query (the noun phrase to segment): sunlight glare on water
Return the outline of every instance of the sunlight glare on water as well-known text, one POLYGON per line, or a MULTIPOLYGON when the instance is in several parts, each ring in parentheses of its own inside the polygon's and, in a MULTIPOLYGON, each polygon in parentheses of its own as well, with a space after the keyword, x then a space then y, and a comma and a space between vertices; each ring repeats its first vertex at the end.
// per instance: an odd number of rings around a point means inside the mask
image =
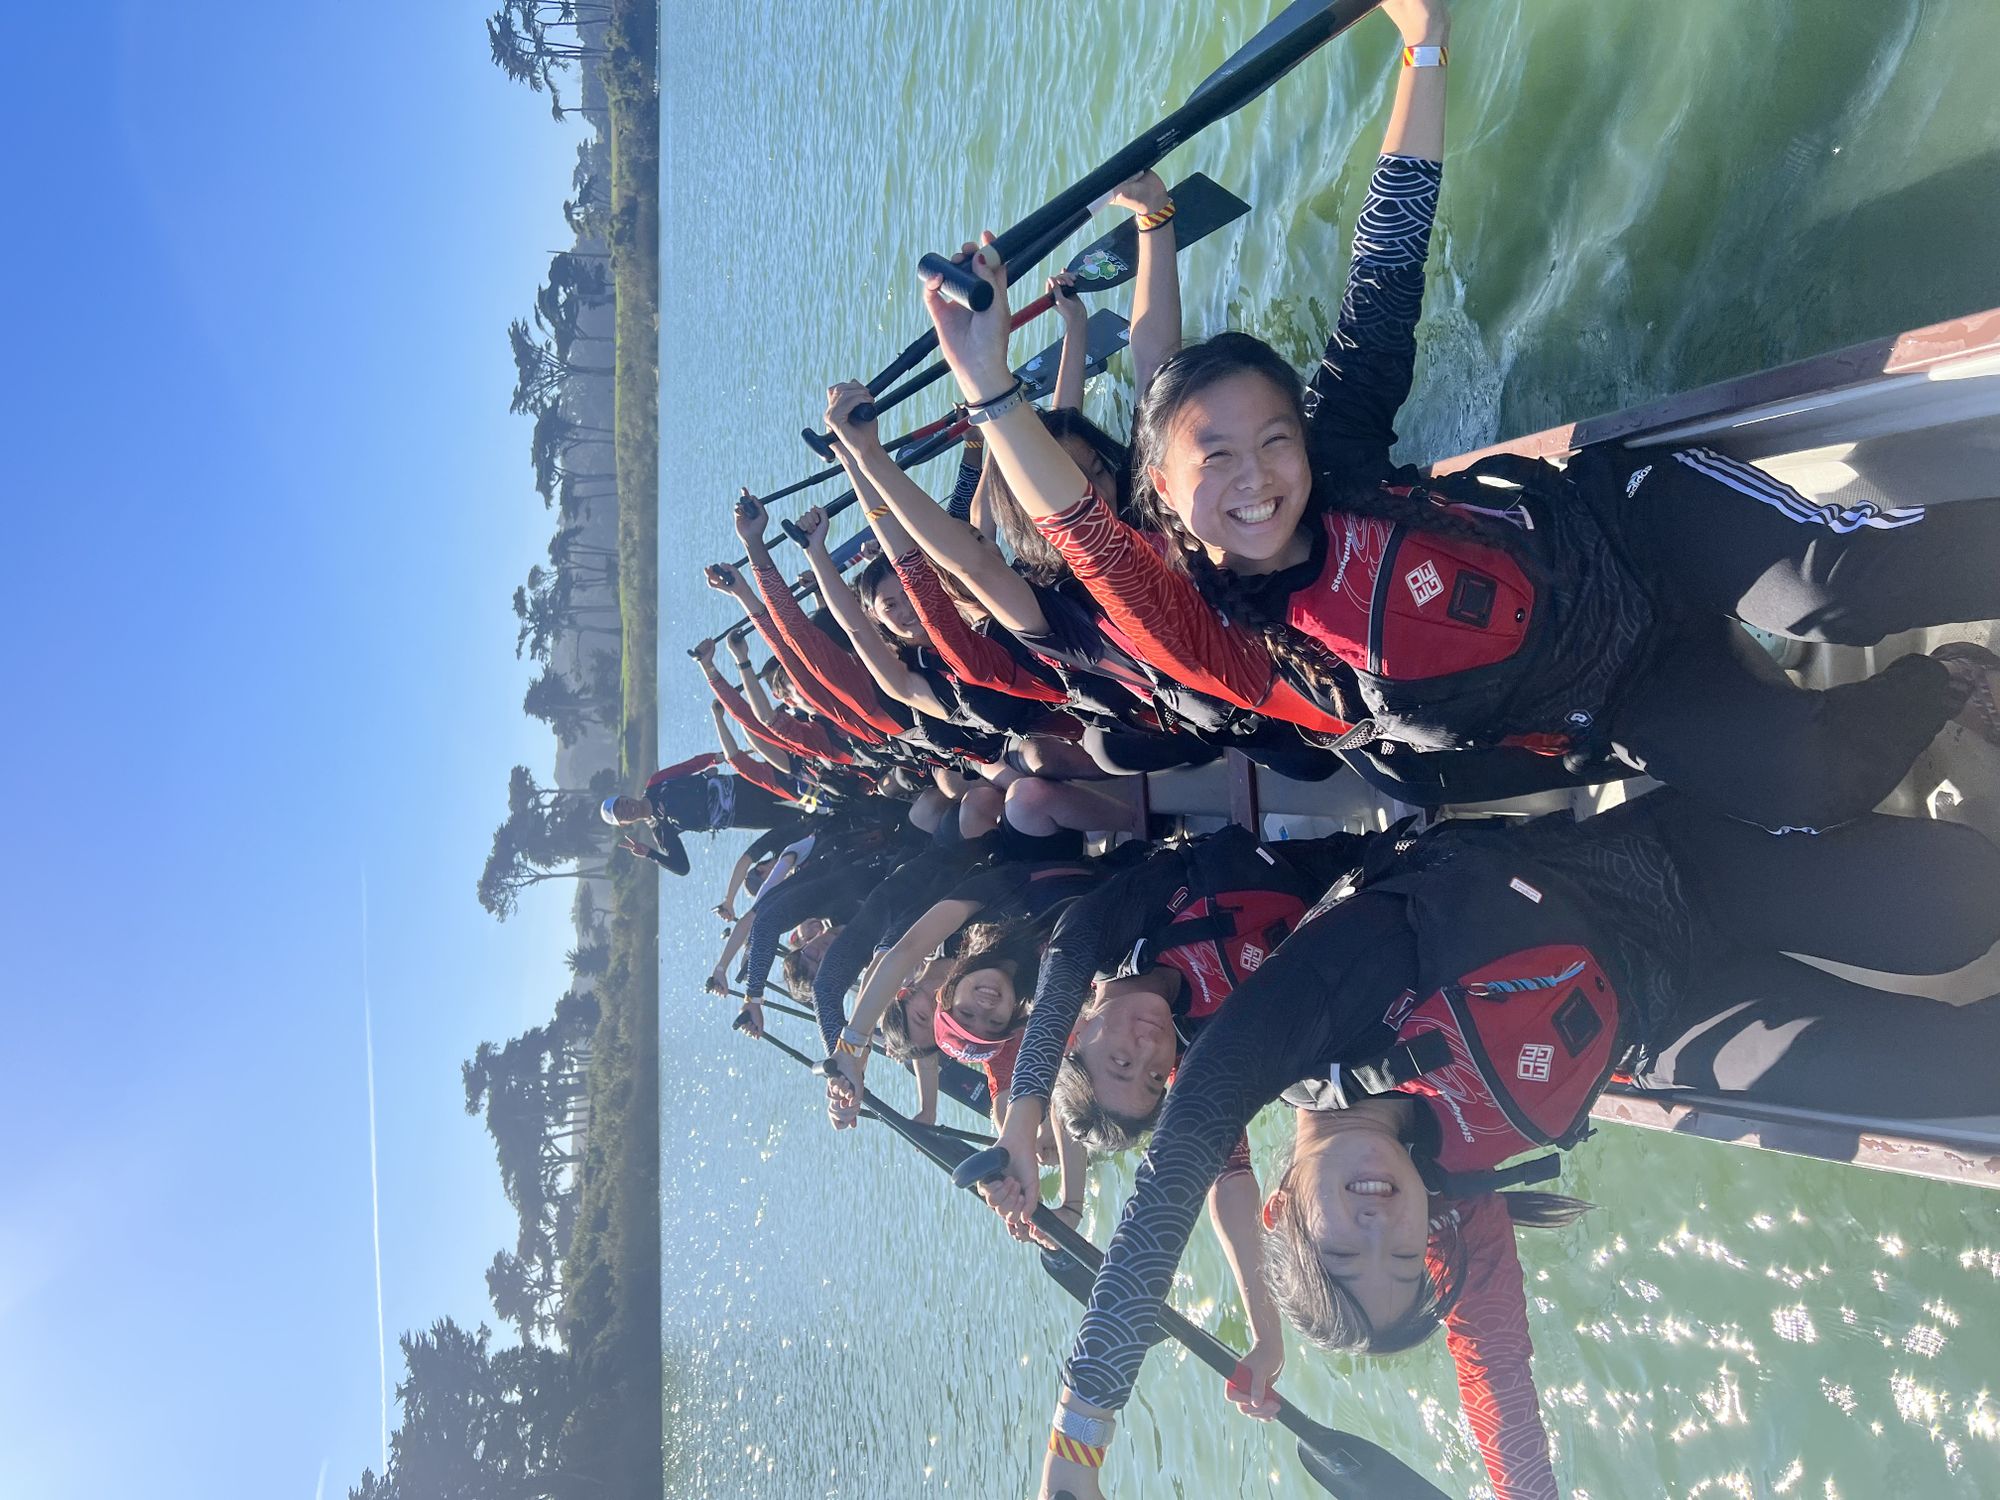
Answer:
MULTIPOLYGON (((1405 456, 1418 460, 2000 303, 1999 9, 1988 0, 1781 0, 1608 7, 1579 0, 1466 0, 1454 9, 1451 141, 1415 395, 1399 423, 1405 456)), ((708 746, 707 705, 677 647, 725 622, 694 569, 737 553, 726 506, 739 483, 766 490, 818 467, 797 439, 835 378, 864 378, 921 330, 914 259, 1013 220, 1169 108, 1276 6, 894 0, 890 3, 666 6, 662 738, 669 760, 708 746)), ((662 1101, 669 1494, 707 1500, 1028 1494, 1075 1311, 992 1219, 881 1127, 829 1131, 817 1086, 790 1061, 727 1030, 728 1009, 698 992, 718 941, 710 906, 741 835, 695 844, 696 876, 664 885, 662 1101)), ((1523 1234, 1538 1379, 1560 1476, 1576 1498, 2000 1496, 2000 1202, 1991 1194, 1608 1128, 1572 1155, 1563 1187, 1601 1206, 1573 1229, 1523 1234)), ((1324 339, 1392 83, 1390 27, 1371 19, 1253 106, 1176 153, 1165 175, 1203 169, 1255 205, 1252 215, 1182 258, 1190 332, 1247 327, 1307 363, 1324 339)), ((1150 1357, 1107 1473, 1113 1495, 1288 1496, 1313 1492, 1281 1434, 1236 1416, 1207 1370, 1163 1348, 1150 1357)), ((1329 1361, 1293 1349, 1282 1388, 1308 1412, 1381 1441, 1456 1496, 1487 1494, 1442 1341, 1388 1362, 1329 1361)), ((1219 1249, 1199 1231, 1175 1296, 1239 1348, 1245 1332, 1219 1249)), ((1085 1227, 1102 1244, 1131 1179, 1126 1162, 1099 1169, 1085 1227)), ((1122 425, 1130 394, 1116 374, 1093 385, 1090 410, 1122 425)), ((1268 1165, 1279 1122, 1267 1114, 1256 1140, 1268 1165)))

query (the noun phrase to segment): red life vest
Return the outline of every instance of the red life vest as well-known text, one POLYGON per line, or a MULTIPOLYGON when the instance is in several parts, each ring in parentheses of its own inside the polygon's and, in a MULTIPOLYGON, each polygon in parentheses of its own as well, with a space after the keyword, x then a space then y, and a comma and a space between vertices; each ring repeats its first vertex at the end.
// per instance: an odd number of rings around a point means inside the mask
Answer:
POLYGON ((1459 1195, 1556 1175, 1551 1156, 1496 1175, 1494 1169, 1529 1150, 1571 1147, 1589 1133, 1589 1107, 1606 1084, 1620 1055, 1621 1002, 1615 983, 1591 947, 1594 918, 1562 882, 1534 862, 1509 856, 1505 849, 1460 845, 1441 863, 1367 884, 1367 889, 1401 894, 1417 937, 1418 987, 1400 999, 1383 1019, 1396 1033, 1396 1046, 1380 1059, 1341 1072, 1363 1092, 1401 1091, 1426 1099, 1437 1119, 1441 1138, 1432 1188, 1459 1195))
POLYGON ((1156 962, 1175 969, 1184 978, 1185 1007, 1175 1006, 1177 1020, 1198 1021, 1209 1017, 1295 928, 1318 893, 1276 852, 1259 844, 1246 829, 1232 828, 1184 848, 1186 879, 1119 968, 1122 975, 1138 974, 1156 962))
POLYGON ((1618 996, 1591 951, 1571 943, 1522 949, 1482 965, 1410 1006, 1397 1024, 1397 1049, 1386 1062, 1396 1078, 1396 1088, 1429 1099, 1441 1129, 1438 1166, 1447 1174, 1490 1171, 1519 1154, 1542 1146, 1573 1146, 1587 1130, 1590 1106, 1609 1078, 1618 1031, 1618 996), (1398 1054, 1415 1064, 1398 1068, 1398 1054))

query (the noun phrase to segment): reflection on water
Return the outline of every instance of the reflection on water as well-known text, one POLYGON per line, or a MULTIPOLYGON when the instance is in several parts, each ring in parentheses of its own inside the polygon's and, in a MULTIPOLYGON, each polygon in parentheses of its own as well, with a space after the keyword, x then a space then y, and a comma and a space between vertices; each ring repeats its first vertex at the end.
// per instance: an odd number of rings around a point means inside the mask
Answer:
MULTIPOLYGON (((1573 0, 1461 0, 1455 19, 1452 139, 1416 395, 1399 422, 1406 454, 1419 459, 2000 302, 2000 171, 1995 170, 2000 9, 1987 0, 1695 0, 1607 9, 1573 0)), ((1001 227, 1176 100, 1272 7, 1255 0, 1201 6, 916 0, 834 6, 674 4, 667 33, 662 627, 671 642, 720 622, 692 567, 736 552, 725 504, 739 482, 768 487, 817 467, 792 434, 818 413, 827 380, 870 372, 919 330, 913 259, 981 223, 1001 227)), ((1522 1233, 1545 1419, 1574 1497, 2000 1497, 2000 1196, 1612 1129, 1575 1152, 1563 1187, 1602 1206, 1571 1230, 1522 1233)), ((727 1013, 696 993, 713 957, 712 883, 741 842, 722 838, 665 890, 663 1142, 670 1493, 705 1500, 1026 1494, 1075 1312, 995 1222, 879 1127, 835 1138, 796 1065, 726 1030, 727 1013)), ((1176 157, 1168 175, 1199 168, 1254 202, 1253 215, 1184 258, 1190 328, 1248 327, 1305 361, 1323 339, 1391 83, 1387 28, 1372 26, 1176 157)), ((1111 1494, 1286 1497, 1308 1492, 1286 1440, 1228 1410, 1210 1373, 1164 1347, 1151 1357, 1112 1460, 1111 1494)), ((1281 1385, 1305 1410, 1384 1442, 1459 1496, 1487 1493, 1441 1340, 1409 1355, 1367 1364, 1294 1353, 1281 1385)), ((1183 1267, 1176 1299, 1240 1347, 1245 1337, 1221 1254, 1203 1230, 1183 1267)), ((706 746, 708 709, 667 649, 663 743, 706 746)), ((1100 1168, 1085 1227, 1102 1243, 1131 1169, 1100 1168)), ((1112 418, 1130 392, 1101 380, 1091 409, 1112 418)))

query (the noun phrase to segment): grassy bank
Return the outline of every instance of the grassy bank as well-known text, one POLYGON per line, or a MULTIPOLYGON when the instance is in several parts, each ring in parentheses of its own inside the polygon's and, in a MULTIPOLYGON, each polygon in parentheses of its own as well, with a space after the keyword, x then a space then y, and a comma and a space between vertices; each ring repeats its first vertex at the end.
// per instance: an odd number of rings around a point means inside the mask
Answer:
MULTIPOLYGON (((654 1497, 659 1494, 661 1444, 658 1081, 658 871, 650 864, 624 858, 614 866, 609 969, 599 989, 603 1014, 593 1046, 590 1082, 591 1124, 581 1175, 581 1205, 567 1271, 566 1333, 583 1394, 563 1444, 572 1469, 600 1479, 607 1494, 654 1497)), ((612 265, 616 299, 616 443, 620 609, 623 629, 621 759, 626 785, 634 785, 657 765, 658 290, 659 286, 657 0, 614 0, 603 79, 609 98, 613 212, 612 265)))

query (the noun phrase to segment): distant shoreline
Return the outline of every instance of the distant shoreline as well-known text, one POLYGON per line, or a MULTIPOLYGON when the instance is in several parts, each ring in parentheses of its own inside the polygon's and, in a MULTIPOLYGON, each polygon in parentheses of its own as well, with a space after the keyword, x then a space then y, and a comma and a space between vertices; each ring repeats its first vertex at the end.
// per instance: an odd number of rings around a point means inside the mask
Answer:
MULTIPOLYGON (((611 880, 609 965, 596 990, 603 1010, 592 1050, 589 1095, 592 1125, 579 1175, 580 1208, 563 1280, 572 1291, 565 1313, 582 1396, 563 1443, 585 1472, 604 1476, 606 1496, 656 1497, 661 1486, 662 1406, 659 1334, 661 1302, 658 1107, 659 930, 657 872, 652 864, 626 858, 614 865, 611 880)), ((620 764, 623 785, 634 786, 658 765, 658 659, 659 201, 658 5, 655 0, 613 0, 601 78, 608 97, 612 174, 611 266, 615 303, 615 441, 618 507, 618 591, 622 630, 620 764)))

